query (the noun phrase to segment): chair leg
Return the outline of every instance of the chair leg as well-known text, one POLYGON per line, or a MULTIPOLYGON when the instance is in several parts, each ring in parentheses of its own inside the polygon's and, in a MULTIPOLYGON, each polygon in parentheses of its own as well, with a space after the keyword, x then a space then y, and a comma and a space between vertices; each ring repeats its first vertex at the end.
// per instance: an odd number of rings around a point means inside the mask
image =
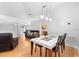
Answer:
POLYGON ((63 50, 65 50, 65 46, 64 42, 62 46, 61 44, 61 51, 63 54, 63 50))
POLYGON ((54 54, 55 52, 55 56, 56 58, 56 53, 57 53, 55 50, 54 54))
POLYGON ((40 56, 42 56, 42 48, 40 46, 40 56))
POLYGON ((61 44, 61 51, 63 54, 63 46, 61 44))
POLYGON ((35 51, 36 53, 37 46, 35 43, 35 51))
POLYGON ((58 56, 60 57, 60 49, 58 52, 58 56))
POLYGON ((63 45, 63 49, 65 50, 65 42, 63 45))
POLYGON ((33 53, 33 42, 31 42, 31 56, 33 53))
POLYGON ((47 48, 45 48, 45 57, 47 57, 47 48))

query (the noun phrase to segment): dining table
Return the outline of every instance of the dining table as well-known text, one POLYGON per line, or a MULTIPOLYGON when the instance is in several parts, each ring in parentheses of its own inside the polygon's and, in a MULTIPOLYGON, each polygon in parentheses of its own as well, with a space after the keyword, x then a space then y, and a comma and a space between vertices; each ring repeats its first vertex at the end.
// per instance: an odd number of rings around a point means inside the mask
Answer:
POLYGON ((47 35, 49 36, 45 36, 41 37, 43 36, 35 38, 34 38, 30 40, 31 42, 31 56, 33 53, 33 45, 36 44, 37 44, 44 47, 48 49, 48 53, 50 54, 48 54, 51 58, 52 54, 52 48, 54 48, 55 47, 57 42, 58 36, 52 35, 54 36, 47 35))

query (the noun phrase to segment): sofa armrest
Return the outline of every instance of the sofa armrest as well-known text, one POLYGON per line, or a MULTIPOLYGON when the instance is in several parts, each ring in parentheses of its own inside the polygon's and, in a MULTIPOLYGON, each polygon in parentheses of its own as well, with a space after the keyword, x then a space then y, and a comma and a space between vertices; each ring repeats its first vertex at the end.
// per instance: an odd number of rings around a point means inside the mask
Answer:
POLYGON ((13 38, 12 43, 12 48, 15 48, 18 44, 18 37, 14 37, 16 38, 13 38))

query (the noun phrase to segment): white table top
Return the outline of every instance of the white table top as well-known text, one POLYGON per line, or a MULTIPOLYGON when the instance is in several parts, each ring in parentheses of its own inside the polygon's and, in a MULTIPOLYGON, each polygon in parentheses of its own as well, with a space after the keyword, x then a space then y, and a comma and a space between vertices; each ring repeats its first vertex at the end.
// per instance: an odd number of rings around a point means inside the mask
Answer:
POLYGON ((45 47, 51 49, 56 46, 56 41, 57 43, 58 36, 51 36, 53 37, 47 36, 47 38, 46 39, 42 39, 42 37, 34 38, 30 40, 35 43, 45 47))

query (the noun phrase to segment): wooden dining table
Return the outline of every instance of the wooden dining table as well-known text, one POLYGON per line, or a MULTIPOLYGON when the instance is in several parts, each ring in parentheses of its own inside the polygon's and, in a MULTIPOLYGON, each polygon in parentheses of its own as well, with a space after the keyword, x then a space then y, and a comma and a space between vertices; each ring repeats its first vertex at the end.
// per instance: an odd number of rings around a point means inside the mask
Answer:
POLYGON ((50 54, 48 54, 51 58, 52 54, 52 47, 53 49, 56 45, 56 41, 57 43, 58 36, 47 36, 43 37, 39 37, 31 39, 31 56, 33 53, 33 45, 36 44, 40 45, 48 49, 48 53, 50 54))

